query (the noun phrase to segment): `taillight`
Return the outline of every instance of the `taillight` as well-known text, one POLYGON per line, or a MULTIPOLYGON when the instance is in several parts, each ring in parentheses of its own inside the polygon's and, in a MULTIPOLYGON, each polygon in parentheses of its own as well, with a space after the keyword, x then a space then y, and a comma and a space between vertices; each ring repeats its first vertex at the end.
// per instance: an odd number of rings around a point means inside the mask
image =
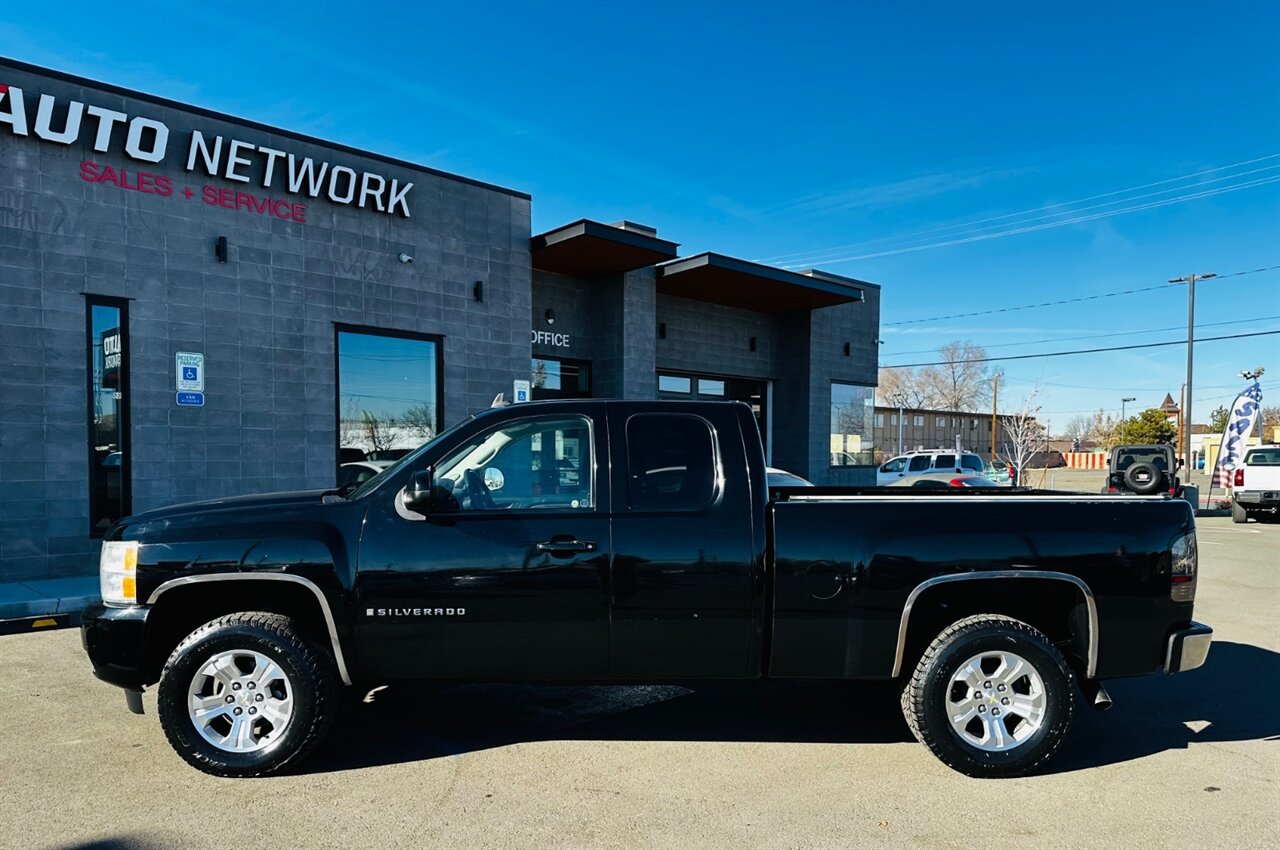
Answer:
POLYGON ((954 478, 949 481, 950 486, 955 487, 965 487, 966 483, 964 478, 958 478, 954 478))
POLYGON ((1233 487, 1244 487, 1244 468, 1239 468, 1234 471, 1233 487))
POLYGON ((1115 493, 1117 492, 1117 488, 1113 486, 1109 486, 1109 492, 1111 493, 1115 493))
POLYGON ((1171 547, 1171 584, 1170 597, 1173 602, 1191 602, 1195 598, 1198 552, 1196 537, 1194 532, 1190 532, 1175 539, 1171 547))

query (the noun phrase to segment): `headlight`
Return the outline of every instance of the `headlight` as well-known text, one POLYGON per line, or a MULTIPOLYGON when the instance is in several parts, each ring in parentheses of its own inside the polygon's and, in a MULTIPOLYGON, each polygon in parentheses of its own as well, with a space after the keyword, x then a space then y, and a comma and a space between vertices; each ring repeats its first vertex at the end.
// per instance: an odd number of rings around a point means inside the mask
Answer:
POLYGON ((1189 602, 1195 599, 1198 559, 1198 549, 1195 533, 1191 532, 1175 539, 1171 547, 1171 583, 1170 598, 1176 602, 1189 602))
POLYGON ((137 605, 136 571, 138 548, 138 541, 110 541, 103 544, 100 557, 100 593, 104 603, 120 605, 137 605))

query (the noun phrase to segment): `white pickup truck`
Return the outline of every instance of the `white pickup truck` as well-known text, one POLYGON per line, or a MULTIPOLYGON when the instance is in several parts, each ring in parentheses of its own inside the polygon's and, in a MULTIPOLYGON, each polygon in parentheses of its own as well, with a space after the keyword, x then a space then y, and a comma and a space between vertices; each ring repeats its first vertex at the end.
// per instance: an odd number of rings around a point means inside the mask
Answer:
POLYGON ((1241 465, 1234 470, 1232 492, 1232 518, 1235 523, 1245 523, 1250 516, 1267 515, 1270 519, 1280 515, 1280 445, 1259 446, 1248 450, 1241 465))

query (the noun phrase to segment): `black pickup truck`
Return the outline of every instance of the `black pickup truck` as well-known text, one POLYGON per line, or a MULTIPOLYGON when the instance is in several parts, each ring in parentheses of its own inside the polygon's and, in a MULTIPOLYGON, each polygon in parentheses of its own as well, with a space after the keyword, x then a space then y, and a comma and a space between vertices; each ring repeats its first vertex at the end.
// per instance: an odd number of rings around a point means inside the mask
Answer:
POLYGON ((141 711, 141 690, 157 682, 160 723, 178 754, 200 770, 223 776, 258 776, 293 766, 318 744, 333 720, 340 687, 407 679, 639 682, 729 679, 896 679, 909 728, 945 763, 972 776, 1014 776, 1037 768, 1060 747, 1072 719, 1076 682, 1095 705, 1108 705, 1102 679, 1195 668, 1205 661, 1213 631, 1192 620, 1198 550, 1189 504, 1163 496, 1124 498, 1027 491, 767 488, 764 453, 751 411, 738 403, 586 401, 530 403, 491 409, 457 425, 358 488, 233 498, 153 511, 122 520, 110 529, 100 557, 103 603, 85 611, 81 636, 98 678, 125 688, 130 709, 141 711))

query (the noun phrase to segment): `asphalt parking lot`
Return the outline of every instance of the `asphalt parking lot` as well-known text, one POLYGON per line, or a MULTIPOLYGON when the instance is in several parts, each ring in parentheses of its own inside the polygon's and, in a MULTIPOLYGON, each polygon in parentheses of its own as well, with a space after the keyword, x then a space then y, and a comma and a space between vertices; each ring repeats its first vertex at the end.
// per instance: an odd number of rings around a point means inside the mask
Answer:
POLYGON ((951 772, 910 739, 891 688, 882 684, 618 688, 478 686, 385 689, 348 708, 328 742, 298 775, 262 780, 219 780, 191 770, 169 750, 147 694, 147 716, 130 715, 118 690, 92 679, 75 630, 0 639, 0 847, 727 847, 1033 847, 1274 848, 1280 820, 1280 525, 1236 525, 1217 517, 1199 520, 1202 565, 1196 616, 1216 627, 1215 644, 1205 668, 1175 677, 1159 675, 1109 685, 1117 706, 1105 715, 1081 707, 1072 734, 1047 774, 1018 780, 978 781, 951 772))

